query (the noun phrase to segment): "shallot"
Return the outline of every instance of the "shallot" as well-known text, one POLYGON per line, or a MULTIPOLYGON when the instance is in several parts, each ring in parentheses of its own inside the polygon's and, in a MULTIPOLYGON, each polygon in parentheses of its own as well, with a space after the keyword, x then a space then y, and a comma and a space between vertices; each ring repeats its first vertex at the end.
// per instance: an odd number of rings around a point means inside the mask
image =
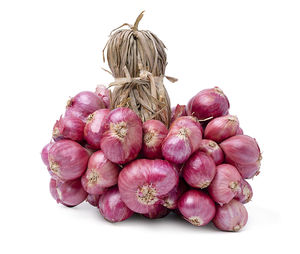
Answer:
POLYGON ((135 212, 145 214, 149 212, 150 206, 163 202, 164 196, 170 192, 178 183, 178 174, 172 165, 167 161, 156 159, 157 160, 138 159, 125 166, 119 175, 118 184, 122 199, 129 208, 135 212))
POLYGON ((98 195, 88 194, 86 201, 91 205, 93 206, 98 207, 100 196, 101 195, 98 195))
POLYGON ((48 157, 49 151, 51 147, 51 145, 54 143, 48 143, 48 144, 44 146, 41 153, 41 157, 44 164, 48 167, 49 167, 49 162, 48 157))
POLYGON ((238 188, 237 194, 234 199, 235 199, 244 204, 249 202, 252 198, 253 197, 253 193, 252 189, 250 185, 247 181, 242 179, 240 183, 239 190, 238 188))
POLYGON ((84 201, 87 197, 88 194, 85 192, 81 185, 80 179, 77 179, 63 182, 52 178, 50 181, 50 192, 52 196, 57 202, 57 203, 61 203, 66 206, 71 207, 78 205, 84 201))
POLYGON ((142 147, 142 124, 141 120, 134 111, 128 108, 124 108, 120 107, 115 109, 108 114, 107 119, 103 127, 103 131, 100 143, 101 149, 109 160, 115 163, 124 164, 136 158, 140 151, 142 147))
POLYGON ((243 204, 238 201, 233 199, 229 203, 222 206, 217 206, 216 216, 213 220, 214 225, 219 229, 225 231, 238 231, 242 229, 246 224, 248 219, 248 214, 246 209, 243 204))
POLYGON ((72 180, 80 177, 84 172, 86 170, 89 157, 89 154, 86 149, 74 141, 68 140, 60 140, 60 141, 53 143, 49 151, 48 160, 49 158, 49 165, 50 169, 54 175, 63 180, 72 180))
POLYGON ((194 117, 186 116, 182 116, 184 117, 177 118, 172 124, 170 128, 167 136, 164 140, 162 144, 162 149, 163 157, 169 161, 178 164, 185 162, 190 156, 194 152, 199 148, 202 137, 202 128, 194 117))
POLYGON ((123 221, 132 216, 133 212, 129 209, 121 199, 120 193, 117 187, 113 187, 108 190, 102 195, 100 196, 99 203, 98 207, 100 212, 105 219, 111 222, 118 222, 123 221))
POLYGON ((103 100, 94 93, 89 91, 85 91, 79 93, 68 101, 67 105, 67 109, 65 115, 67 116, 71 116, 76 117, 82 120, 82 121, 86 121, 86 119, 89 115, 97 110, 105 107, 103 100))
POLYGON ((227 98, 221 89, 217 87, 215 87, 211 89, 206 89, 201 91, 192 98, 189 102, 187 106, 187 111, 188 115, 196 116, 199 120, 203 121, 212 117, 217 117, 222 116, 228 114, 228 110, 230 106, 227 98))
POLYGON ((187 116, 186 110, 186 106, 185 105, 181 105, 177 104, 177 106, 172 108, 171 111, 171 123, 175 121, 178 118, 182 116, 187 116))
POLYGON ((215 205, 213 201, 205 192, 197 190, 190 190, 186 192, 185 192, 180 198, 178 202, 178 207, 180 212, 187 221, 196 226, 203 226, 207 224, 214 218, 216 210, 215 205))
POLYGON ((235 135, 236 135, 237 132, 239 128, 239 122, 237 117, 235 116, 229 115, 225 115, 211 120, 208 124, 205 129, 204 136, 207 139, 213 140, 217 142, 217 143, 221 142, 226 139, 235 135))
POLYGON ((236 196, 239 189, 239 186, 242 179, 239 173, 235 167, 231 165, 227 164, 222 164, 217 166, 216 174, 213 180, 209 186, 208 189, 210 195, 214 200, 216 202, 220 204, 221 205, 228 203, 236 196))
POLYGON ((86 124, 84 128, 84 138, 89 145, 90 145, 90 148, 99 149, 100 149, 100 142, 104 124, 107 116, 111 110, 107 109, 99 109, 94 112, 88 116, 86 124))
POLYGON ((81 182, 84 189, 90 194, 99 195, 103 193, 105 189, 114 185, 117 184, 119 171, 119 166, 113 163, 106 158, 103 152, 100 150, 92 154, 88 162, 88 166, 86 171, 81 178, 81 182))
POLYGON ((109 110, 110 106, 110 90, 103 85, 98 85, 96 88, 95 94, 100 97, 103 101, 107 109, 108 108, 109 110))
POLYGON ((168 215, 170 211, 170 210, 166 208, 166 207, 159 204, 154 204, 156 205, 149 206, 148 211, 146 214, 142 214, 146 217, 150 219, 157 219, 162 218, 168 215))
POLYGON ((151 159, 155 159, 162 158, 162 154, 161 150, 162 142, 167 135, 168 134, 168 130, 164 124, 160 121, 156 120, 147 120, 147 121, 143 123, 143 137, 142 154, 147 158, 151 159))
POLYGON ((183 169, 183 176, 186 182, 192 187, 196 188, 200 188, 202 189, 208 187, 213 179, 216 173, 216 166, 212 158, 206 154, 200 151, 196 151, 188 160, 185 164, 184 168, 183 169))
POLYGON ((181 180, 178 185, 175 186, 163 199, 163 206, 164 206, 169 209, 176 209, 177 207, 178 201, 180 197, 188 188, 184 181, 182 180, 181 180))
POLYGON ((200 143, 199 151, 201 151, 212 157, 212 158, 217 166, 218 165, 221 164, 224 160, 224 155, 222 150, 218 144, 215 141, 206 139, 202 139, 200 143))

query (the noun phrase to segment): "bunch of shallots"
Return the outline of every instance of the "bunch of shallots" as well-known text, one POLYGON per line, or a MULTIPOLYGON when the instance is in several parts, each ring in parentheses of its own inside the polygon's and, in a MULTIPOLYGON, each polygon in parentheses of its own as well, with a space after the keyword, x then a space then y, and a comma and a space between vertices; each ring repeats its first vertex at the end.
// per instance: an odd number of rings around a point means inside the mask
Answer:
POLYGON ((192 98, 186 106, 179 105, 173 109, 169 128, 160 120, 148 120, 144 122, 131 108, 121 107, 110 110, 110 92, 103 86, 99 86, 95 92, 80 92, 68 102, 66 112, 55 124, 53 128, 52 141, 43 148, 41 156, 51 176, 50 185, 50 193, 56 201, 68 207, 74 207, 85 201, 98 208, 102 216, 110 222, 119 222, 127 219, 135 213, 141 214, 150 219, 162 218, 172 211, 195 226, 204 226, 211 221, 218 229, 226 231, 238 231, 247 224, 248 215, 244 204, 250 201, 253 194, 251 186, 245 179, 252 178, 259 173, 261 154, 259 147, 255 139, 242 133, 237 116, 229 115, 229 101, 220 88, 217 87, 201 91, 192 98))

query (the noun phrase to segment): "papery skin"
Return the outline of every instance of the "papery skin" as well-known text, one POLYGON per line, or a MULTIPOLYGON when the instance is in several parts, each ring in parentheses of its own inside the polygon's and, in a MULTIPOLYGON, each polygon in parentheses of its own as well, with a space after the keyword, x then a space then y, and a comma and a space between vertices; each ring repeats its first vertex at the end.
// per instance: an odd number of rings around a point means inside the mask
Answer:
POLYGON ((180 197, 180 198, 178 202, 178 207, 180 212, 187 221, 196 226, 203 226, 207 224, 214 218, 216 210, 215 205, 212 199, 205 192, 198 190, 190 190, 186 192, 180 197))
POLYGON ((61 139, 70 139, 75 141, 79 141, 83 140, 83 132, 85 124, 79 118, 72 116, 67 116, 63 117, 61 116, 59 120, 56 123, 53 128, 52 136, 55 141, 57 141, 61 139))
POLYGON ((196 151, 196 152, 192 154, 192 155, 185 164, 184 168, 183 169, 183 176, 186 182, 192 187, 196 188, 200 188, 202 189, 208 187, 213 179, 216 173, 216 166, 212 158, 204 153, 200 151, 196 151))
POLYGON ((220 144, 220 146, 225 154, 226 160, 229 160, 238 164, 251 164, 256 162, 260 160, 261 158, 260 149, 255 139, 250 137, 251 136, 243 135, 237 135, 227 139, 220 144))
POLYGON ((239 128, 239 122, 237 117, 235 116, 230 115, 226 115, 224 116, 218 117, 211 120, 208 124, 205 129, 204 135, 205 139, 208 139, 213 140, 218 143, 222 142, 224 140, 237 134, 237 132, 239 128))
POLYGON ((250 184, 245 180, 241 180, 237 194, 237 195, 233 198, 244 204, 250 202, 253 196, 253 191, 250 184))
POLYGON ((130 210, 121 199, 121 196, 118 187, 113 187, 109 189, 103 194, 102 194, 99 200, 99 206, 98 204, 99 210, 100 212, 105 219, 111 222, 118 222, 123 221, 127 219, 133 215, 133 211, 130 210))
POLYGON ((216 174, 213 180, 209 186, 208 189, 210 195, 213 199, 213 200, 221 205, 228 203, 237 195, 237 193, 240 183, 242 179, 237 169, 233 166, 229 164, 220 164, 222 165, 218 165, 216 169, 217 169, 216 174))
POLYGON ((167 128, 161 121, 157 120, 147 120, 147 121, 143 123, 143 139, 142 152, 143 156, 144 156, 149 159, 155 159, 162 158, 162 150, 161 152, 162 141, 164 140, 168 133, 168 129, 167 128))
POLYGON ((62 181, 51 178, 50 183, 50 192, 52 196, 57 202, 69 207, 77 206, 81 203, 86 199, 88 194, 85 192, 81 185, 80 179, 78 179, 62 182, 62 181))
POLYGON ((239 127, 237 131, 236 135, 243 135, 244 134, 243 129, 239 127))
POLYGON ((163 198, 163 202, 162 205, 169 209, 177 209, 178 201, 181 196, 188 188, 188 187, 182 179, 181 181, 179 181, 178 185, 177 185, 163 198))
POLYGON ((82 177, 81 176, 81 181, 82 185, 86 192, 90 194, 99 195, 103 193, 106 188, 113 186, 118 183, 118 177, 120 169, 118 165, 113 163, 106 158, 103 152, 100 150, 92 154, 88 162, 88 166, 86 171, 82 177))
POLYGON ((103 127, 103 131, 100 144, 102 150, 107 158, 111 161, 118 164, 124 164, 129 162, 137 157, 142 147, 142 139, 143 135, 142 130, 142 124, 141 119, 137 116, 135 112, 128 108, 117 108, 110 112, 105 123, 103 127), (119 128, 117 131, 117 127, 119 128))
POLYGON ((99 109, 92 113, 88 118, 84 128, 84 138, 90 146, 90 148, 96 149, 100 149, 100 143, 104 125, 106 120, 106 118, 110 112, 110 110, 108 109, 99 109))
POLYGON ((49 151, 53 143, 51 142, 49 143, 43 147, 41 154, 41 157, 44 164, 48 167, 49 167, 49 162, 48 157, 49 151))
POLYGON ((193 116, 197 117, 198 119, 202 121, 211 117, 215 118, 216 117, 222 116, 228 114, 228 110, 230 106, 227 98, 221 89, 217 87, 214 87, 214 88, 202 90, 197 94, 188 102, 187 109, 187 114, 193 116))
POLYGON ((253 163, 247 164, 242 164, 236 163, 228 158, 226 158, 226 162, 236 167, 238 170, 243 179, 250 179, 259 174, 260 173, 261 161, 261 156, 260 159, 257 161, 253 163))
POLYGON ((244 205, 238 201, 234 199, 231 202, 222 206, 217 206, 216 216, 213 220, 214 225, 219 229, 225 231, 235 231, 235 232, 240 230, 246 225, 248 218, 248 214, 246 209, 244 205))
POLYGON ((76 117, 80 119, 85 122, 88 116, 97 110, 103 108, 105 108, 105 105, 102 99, 98 97, 95 93, 88 91, 84 91, 79 93, 68 101, 65 116, 71 116, 76 117))
POLYGON ((96 88, 95 94, 102 99, 107 109, 108 108, 109 110, 110 106, 110 90, 104 85, 98 85, 96 88))
POLYGON ((171 112, 171 123, 175 121, 178 118, 182 116, 187 116, 186 107, 185 105, 180 105, 178 103, 176 107, 172 107, 171 112))
POLYGON ((89 157, 89 153, 80 145, 74 141, 68 140, 60 140, 60 141, 53 143, 49 151, 49 155, 48 156, 50 168, 53 173, 59 178, 63 180, 72 180, 80 177, 84 172, 86 170, 89 157))
POLYGON ((150 219, 158 219, 162 218, 166 216, 170 213, 170 210, 164 206, 160 204, 156 204, 148 207, 148 213, 142 215, 150 219))
POLYGON ((95 207, 98 207, 99 201, 101 195, 98 195, 88 194, 86 201, 91 205, 95 207))
POLYGON ((118 184, 122 199, 129 208, 135 212, 145 214, 149 212, 149 206, 163 202, 163 197, 173 189, 178 183, 179 179, 178 174, 172 165, 167 161, 158 159, 154 160, 142 159, 138 159, 125 166, 119 175, 118 184), (142 190, 146 190, 143 194, 142 190))
POLYGON ((222 150, 218 144, 215 141, 206 139, 202 139, 200 143, 199 151, 201 151, 212 157, 216 165, 223 163, 224 159, 224 155, 222 150))
POLYGON ((202 127, 194 117, 186 116, 182 116, 184 117, 177 118, 172 124, 170 128, 167 136, 164 140, 162 144, 162 149, 163 157, 169 161, 176 164, 181 164, 185 162, 190 156, 194 152, 199 148, 202 137, 202 127))

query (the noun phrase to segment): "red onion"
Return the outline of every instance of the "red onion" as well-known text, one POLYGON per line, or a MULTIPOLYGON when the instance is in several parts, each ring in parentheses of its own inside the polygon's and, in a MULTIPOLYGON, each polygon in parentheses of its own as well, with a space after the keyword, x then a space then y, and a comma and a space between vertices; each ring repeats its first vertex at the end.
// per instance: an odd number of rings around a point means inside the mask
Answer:
POLYGON ((98 85, 96 88, 95 94, 100 97, 103 101, 107 109, 108 108, 109 110, 110 106, 110 90, 103 85, 98 85))
POLYGON ((92 154, 88 162, 88 167, 84 175, 82 176, 81 181, 83 188, 90 194, 98 195, 103 193, 105 188, 107 188, 117 184, 119 171, 119 166, 113 163, 106 158, 103 152, 100 150, 92 154))
POLYGON ((227 140, 223 141, 220 145, 226 157, 226 159, 239 164, 251 164, 260 161, 261 157, 260 150, 256 140, 248 136, 244 135, 238 135, 227 139, 227 140))
POLYGON ((49 167, 49 162, 48 157, 49 151, 53 143, 48 143, 48 144, 44 146, 41 153, 41 157, 44 164, 48 167, 49 167))
POLYGON ((133 213, 125 204, 121 199, 121 196, 119 191, 117 187, 113 187, 105 192, 100 198, 99 201, 99 210, 103 217, 107 220, 111 222, 118 222, 123 221, 127 219, 133 215, 133 213))
POLYGON ((79 141, 83 140, 83 132, 85 124, 78 118, 76 117, 70 116, 66 116, 64 117, 60 117, 60 118, 56 123, 53 128, 52 136, 55 141, 57 141, 61 139, 70 139, 75 141, 79 141))
POLYGON ((182 171, 183 171, 184 164, 180 164, 170 163, 177 172, 181 178, 182 175, 182 171))
POLYGON ((235 199, 244 204, 247 203, 252 199, 253 193, 252 189, 250 185, 247 181, 243 180, 241 180, 239 188, 237 194, 234 199, 235 199))
POLYGON ((221 142, 226 139, 233 136, 237 133, 239 126, 239 122, 237 117, 235 116, 229 115, 225 115, 211 120, 208 124, 205 129, 204 136, 206 139, 210 139, 216 141, 217 143, 221 142))
POLYGON ((226 159, 227 162, 231 164, 237 168, 240 174, 244 179, 248 179, 252 178, 260 173, 260 162, 261 158, 256 162, 248 164, 239 164, 232 161, 228 159, 226 159))
POLYGON ((180 197, 188 188, 184 181, 180 181, 179 184, 174 187, 163 199, 163 206, 164 206, 169 209, 175 209, 177 208, 177 204, 180 197))
POLYGON ((177 119, 178 118, 182 116, 187 116, 186 110, 186 106, 185 105, 181 105, 177 104, 177 106, 172 108, 171 115, 171 123, 177 119))
POLYGON ((151 159, 162 158, 162 154, 161 149, 162 142, 167 135, 168 134, 168 130, 164 124, 160 121, 156 120, 147 120, 147 121, 143 123, 143 139, 142 152, 145 157, 151 159))
POLYGON ((164 196, 172 190, 177 184, 179 179, 178 174, 170 163, 166 161, 157 159, 157 160, 140 159, 132 162, 124 167, 119 175, 118 184, 122 199, 129 208, 135 212, 144 214, 149 212, 149 206, 156 204, 161 203, 164 196))
POLYGON ((201 151, 205 153, 210 156, 214 161, 216 165, 217 165, 221 164, 224 160, 224 155, 222 150, 216 142, 211 140, 206 139, 202 139, 200 143, 199 151, 201 151))
POLYGON ((86 118, 92 113, 99 109, 104 108, 105 108, 105 105, 101 98, 100 98, 94 93, 89 91, 85 91, 79 93, 74 97, 69 100, 67 104, 66 116, 73 116, 78 118, 82 120, 82 121, 86 121, 86 118))
POLYGON ((63 180, 72 180, 78 178, 83 174, 86 169, 89 157, 89 153, 80 145, 74 141, 68 140, 60 140, 60 141, 53 143, 49 151, 49 164, 50 168, 54 175, 63 180))
POLYGON ((61 203, 66 206, 72 207, 77 205, 81 203, 87 198, 87 194, 84 190, 81 185, 80 179, 77 179, 63 182, 59 180, 56 180, 52 178, 50 181, 50 190, 52 197, 58 202, 56 203, 61 203))
POLYGON ((154 205, 150 206, 149 205, 148 213, 142 215, 150 219, 157 219, 162 218, 168 215, 170 211, 170 210, 166 208, 166 207, 159 204, 154 205))
POLYGON ((140 151, 142 147, 142 124, 141 120, 134 111, 128 108, 124 108, 120 107, 111 111, 107 118, 106 122, 103 128, 103 133, 101 139, 101 149, 104 153, 107 158, 111 161, 118 164, 124 164, 136 158, 140 151))
POLYGON ((183 194, 179 200, 178 205, 179 210, 183 217, 192 224, 196 226, 203 226, 207 224, 214 218, 216 210, 215 205, 213 201, 207 194, 202 191, 196 190, 189 190, 183 194))
POLYGON ((212 182, 208 188, 209 193, 210 195, 214 200, 216 202, 222 205, 230 202, 237 194, 241 180, 242 179, 239 173, 236 168, 231 165, 227 164, 222 164, 217 166, 217 169, 216 174, 212 182))
POLYGON ((88 194, 86 201, 93 206, 98 207, 100 196, 101 195, 98 195, 88 194))
POLYGON ((177 118, 172 124, 170 128, 167 136, 164 140, 162 144, 162 151, 164 158, 173 163, 180 164, 186 161, 190 156, 194 152, 199 148, 202 137, 202 133, 200 125, 195 118, 187 116, 182 116, 184 117, 177 118))
POLYGON ((185 180, 191 187, 200 188, 202 189, 208 187, 213 179, 216 173, 216 166, 212 158, 204 153, 200 151, 196 151, 189 159, 186 163, 183 170, 183 176, 185 180))
POLYGON ((236 135, 243 135, 244 134, 243 129, 239 127, 236 133, 236 135))
POLYGON ((228 110, 230 106, 227 98, 221 89, 217 87, 214 88, 202 90, 190 100, 187 106, 187 111, 188 115, 191 115, 196 117, 200 120, 205 120, 211 117, 217 117, 228 114, 228 110))
POLYGON ((215 218, 213 220, 214 225, 219 229, 225 231, 238 231, 246 225, 248 218, 248 214, 246 209, 242 203, 233 199, 231 202, 223 206, 218 206, 217 209, 215 218))
POLYGON ((96 149, 100 149, 100 142, 104 123, 105 123, 106 118, 110 111, 109 109, 101 109, 97 110, 88 116, 86 124, 84 128, 84 138, 90 146, 92 148, 96 149))

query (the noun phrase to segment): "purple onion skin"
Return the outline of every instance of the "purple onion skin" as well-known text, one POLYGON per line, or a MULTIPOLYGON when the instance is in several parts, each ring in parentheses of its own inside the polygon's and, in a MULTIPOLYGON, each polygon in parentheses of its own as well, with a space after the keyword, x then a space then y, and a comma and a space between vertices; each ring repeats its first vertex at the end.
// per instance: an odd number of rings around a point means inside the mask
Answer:
POLYGON ((162 144, 162 153, 164 158, 169 161, 176 164, 181 164, 185 162, 190 156, 194 152, 199 148, 202 137, 202 127, 194 117, 187 116, 183 116, 176 119, 172 124, 170 128, 167 136, 164 140, 162 144))
POLYGON ((168 134, 168 130, 166 126, 160 121, 156 120, 147 120, 147 121, 143 123, 143 138, 142 153, 145 158, 152 159, 157 159, 162 158, 162 152, 161 150, 162 142, 167 135, 168 134))
POLYGON ((220 144, 220 146, 225 154, 226 160, 228 160, 236 163, 245 165, 246 164, 251 164, 261 160, 260 148, 259 147, 255 139, 250 137, 246 135, 238 135, 227 139, 220 144))
POLYGON ((260 173, 261 159, 261 158, 257 161, 253 163, 247 164, 242 164, 234 163, 236 162, 229 160, 231 159, 226 158, 226 162, 236 167, 243 179, 250 179, 256 176, 260 173))
POLYGON ((216 216, 213 220, 214 225, 219 229, 225 231, 232 231, 236 232, 242 229, 246 224, 248 219, 248 215, 247 211, 245 207, 242 203, 238 201, 233 199, 231 202, 222 206, 217 206, 216 216))
POLYGON ((166 216, 170 213, 170 210, 164 206, 160 205, 161 204, 157 204, 149 207, 149 209, 148 213, 144 214, 143 214, 146 218, 153 219, 158 219, 162 218, 166 216))
POLYGON ((92 113, 87 119, 86 126, 85 124, 84 131, 84 138, 87 142, 89 144, 90 148, 96 149, 100 149, 100 143, 104 124, 106 120, 106 118, 110 111, 109 109, 99 109, 92 113))
POLYGON ((48 167, 49 167, 49 162, 48 157, 49 151, 53 143, 48 143, 48 144, 44 146, 41 153, 41 157, 44 164, 48 167))
POLYGON ((91 205, 95 207, 98 207, 100 196, 101 195, 98 195, 88 194, 86 201, 91 205))
POLYGON ((200 188, 202 189, 208 187, 213 179, 216 173, 216 166, 212 158, 204 153, 200 151, 196 151, 189 159, 185 164, 183 171, 183 176, 186 182, 192 187, 196 188, 200 188))
POLYGON ((178 103, 176 107, 172 107, 171 112, 171 123, 175 121, 178 118, 182 116, 187 116, 186 107, 185 105, 180 105, 178 103))
POLYGON ((98 85, 96 88, 95 94, 102 99, 107 109, 108 108, 109 110, 110 106, 110 90, 103 85, 98 85))
POLYGON ((237 193, 237 194, 234 199, 235 199, 240 202, 244 204, 249 202, 252 198, 253 197, 253 193, 252 189, 250 185, 247 181, 243 180, 241 180, 240 184, 239 188, 240 187, 237 193))
POLYGON ((49 166, 53 174, 57 176, 60 180, 73 180, 80 177, 84 172, 86 170, 89 157, 89 153, 81 146, 77 143, 73 141, 69 140, 60 140, 60 141, 53 143, 49 151, 48 160, 49 158, 49 166))
POLYGON ((142 147, 142 139, 143 135, 142 130, 142 124, 141 120, 134 111, 128 108, 124 108, 120 107, 115 109, 110 112, 105 123, 103 127, 103 131, 100 144, 102 150, 107 158, 111 161, 118 164, 124 164, 129 162, 137 157, 142 147))
POLYGON ((215 205, 213 201, 205 192, 198 190, 189 190, 183 194, 179 200, 178 205, 179 210, 180 212, 187 221, 196 226, 203 226, 207 224, 214 218, 216 211, 215 205))
POLYGON ((228 203, 236 196, 239 188, 240 183, 242 179, 238 171, 234 166, 227 164, 222 164, 217 166, 217 169, 216 174, 213 180, 209 186, 208 189, 210 195, 213 199, 213 200, 221 205, 228 203))
POLYGON ((239 127, 237 131, 236 135, 243 135, 244 134, 243 129, 239 127))
POLYGON ((65 115, 67 116, 71 116, 76 117, 80 119, 85 122, 88 116, 97 110, 103 108, 105 108, 105 105, 102 99, 98 97, 95 93, 89 91, 85 91, 79 93, 68 101, 67 108, 65 115))
POLYGON ((230 106, 227 98, 221 89, 217 87, 214 88, 202 90, 192 98, 189 102, 187 106, 187 114, 190 115, 197 117, 198 119, 202 121, 211 117, 215 118, 216 117, 222 116, 228 114, 228 110, 230 106))
POLYGON ((214 161, 216 165, 219 165, 223 163, 224 161, 224 155, 222 150, 218 144, 215 141, 206 139, 202 139, 200 143, 199 151, 201 151, 205 153, 210 156, 214 161))
POLYGON ((70 139, 75 141, 79 141, 83 140, 83 132, 85 124, 78 118, 76 117, 70 116, 66 116, 64 117, 60 117, 60 119, 55 124, 53 129, 52 136, 55 141, 57 141, 61 139, 70 139))
POLYGON ((77 179, 63 182, 59 180, 56 180, 52 178, 50 181, 50 192, 52 196, 57 202, 69 207, 73 207, 78 205, 84 201, 87 197, 87 193, 84 190, 81 185, 80 179, 77 179))
POLYGON ((122 199, 125 203, 132 211, 143 214, 148 213, 151 206, 163 202, 163 198, 178 184, 179 179, 177 171, 174 168, 168 161, 156 159, 157 160, 138 159, 125 166, 121 171, 119 175, 118 182, 119 191, 120 191, 122 199))
POLYGON ((121 199, 121 196, 119 191, 117 187, 113 187, 108 190, 100 197, 98 206, 100 212, 105 219, 111 222, 119 222, 123 221, 127 219, 133 215, 133 211, 130 210, 121 199))
POLYGON ((106 158, 103 152, 100 150, 92 154, 88 162, 88 166, 86 171, 81 178, 81 182, 83 187, 87 193, 97 195, 101 195, 105 190, 105 188, 111 187, 117 184, 119 171, 120 169, 118 165, 113 163, 106 158))
POLYGON ((205 129, 204 136, 207 139, 213 140, 218 143, 222 142, 224 140, 237 134, 237 132, 239 128, 239 122, 237 117, 235 116, 230 115, 226 115, 224 116, 218 117, 211 120, 208 124, 205 129))

